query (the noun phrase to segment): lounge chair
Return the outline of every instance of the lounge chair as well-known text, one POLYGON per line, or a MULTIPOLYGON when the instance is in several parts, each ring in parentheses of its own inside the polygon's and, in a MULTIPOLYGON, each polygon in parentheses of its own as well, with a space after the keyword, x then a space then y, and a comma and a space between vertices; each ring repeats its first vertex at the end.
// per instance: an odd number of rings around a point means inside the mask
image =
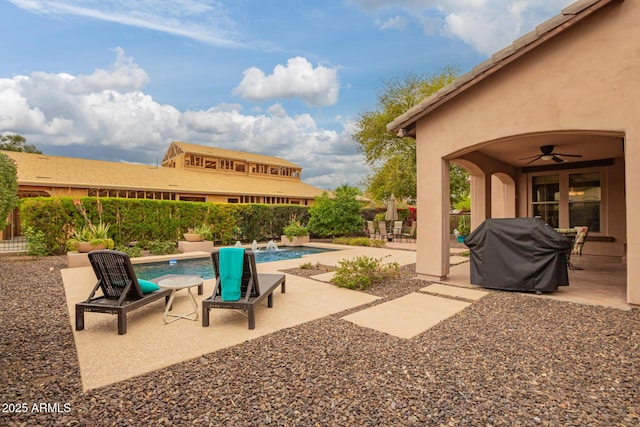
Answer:
POLYGON ((89 252, 88 257, 98 281, 86 301, 75 304, 76 331, 84 330, 84 312, 95 312, 117 314, 118 318, 118 335, 124 335, 127 331, 126 314, 131 311, 164 297, 166 307, 172 290, 159 289, 148 293, 144 293, 134 271, 128 254, 111 250, 98 250, 89 252), (102 295, 96 296, 97 290, 101 290, 102 295))
POLYGON ((259 274, 257 270, 254 251, 244 250, 243 270, 240 285, 240 299, 233 301, 223 299, 223 284, 221 279, 220 266, 220 249, 212 251, 211 255, 216 282, 213 294, 202 302, 202 327, 208 327, 210 322, 209 311, 213 308, 239 309, 248 311, 248 329, 255 329, 255 316, 254 309, 256 305, 266 298, 268 307, 273 307, 273 292, 280 284, 282 293, 285 293, 285 274, 259 274))

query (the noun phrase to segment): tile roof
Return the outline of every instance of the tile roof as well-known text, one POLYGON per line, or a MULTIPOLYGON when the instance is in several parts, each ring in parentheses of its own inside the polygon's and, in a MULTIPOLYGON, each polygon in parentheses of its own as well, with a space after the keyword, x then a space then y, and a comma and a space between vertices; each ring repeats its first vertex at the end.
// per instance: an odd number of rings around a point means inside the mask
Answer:
POLYGON ((532 31, 515 40, 512 44, 500 50, 465 74, 408 110, 386 126, 389 131, 398 132, 402 129, 411 129, 417 120, 425 116, 464 91, 541 44, 589 16, 596 11, 614 1, 622 2, 624 0, 580 0, 563 9, 561 13, 540 24, 532 31))

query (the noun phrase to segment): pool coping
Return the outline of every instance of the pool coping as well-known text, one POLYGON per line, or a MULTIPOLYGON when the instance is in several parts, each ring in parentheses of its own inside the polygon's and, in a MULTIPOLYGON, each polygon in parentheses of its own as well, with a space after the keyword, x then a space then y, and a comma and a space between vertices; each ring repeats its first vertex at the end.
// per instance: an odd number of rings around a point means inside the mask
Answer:
MULTIPOLYGON (((174 260, 200 258, 206 258, 210 257, 210 252, 200 251, 187 252, 164 255, 152 255, 137 257, 130 257, 132 264, 159 262, 174 260)), ((87 253, 73 252, 67 252, 67 268, 73 268, 90 266, 87 253)), ((311 242, 298 246, 305 247, 311 247, 325 249, 330 249, 338 251, 350 249, 354 246, 331 244, 333 243, 323 243, 311 242)), ((251 249, 252 245, 240 245, 246 249, 251 249)), ((219 246, 215 248, 230 247, 235 247, 232 245, 226 246, 219 246)), ((289 248, 292 246, 286 246, 289 248)))

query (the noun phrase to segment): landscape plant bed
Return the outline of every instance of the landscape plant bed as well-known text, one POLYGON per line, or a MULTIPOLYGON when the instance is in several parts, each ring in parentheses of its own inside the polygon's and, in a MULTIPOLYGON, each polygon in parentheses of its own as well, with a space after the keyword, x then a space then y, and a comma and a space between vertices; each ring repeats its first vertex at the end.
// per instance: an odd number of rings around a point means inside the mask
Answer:
MULTIPOLYGON (((415 275, 415 263, 409 265, 401 266, 398 271, 397 275, 380 283, 374 283, 363 292, 383 298, 394 298, 402 296, 422 288, 430 284, 426 281, 418 280, 415 275)), ((282 270, 282 272, 308 278, 309 277, 336 270, 336 267, 319 264, 314 264, 309 268, 297 268, 282 270)), ((332 284, 327 282, 327 284, 333 286, 332 284)))
POLYGON ((304 268, 300 267, 283 270, 280 270, 285 273, 303 277, 308 278, 317 275, 337 270, 335 267, 326 265, 318 264, 311 264, 310 268, 304 268))

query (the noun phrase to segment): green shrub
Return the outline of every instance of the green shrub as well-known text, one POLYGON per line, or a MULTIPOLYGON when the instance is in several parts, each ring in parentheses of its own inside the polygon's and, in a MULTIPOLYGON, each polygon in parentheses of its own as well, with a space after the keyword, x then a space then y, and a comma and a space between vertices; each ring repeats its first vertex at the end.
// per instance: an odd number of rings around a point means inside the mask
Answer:
POLYGON ((385 222, 386 212, 379 212, 381 213, 377 213, 374 218, 374 222, 377 224, 379 222, 385 222))
POLYGON ((148 249, 151 255, 164 255, 173 254, 177 253, 176 244, 174 241, 152 241, 148 243, 148 249))
POLYGON ((348 259, 340 261, 334 276, 330 282, 339 287, 343 287, 351 289, 365 290, 374 283, 380 282, 387 278, 397 274, 399 267, 397 262, 387 264, 383 264, 383 258, 373 258, 365 256, 360 256, 353 259, 348 259))
POLYGON ((348 236, 357 233, 361 233, 364 225, 364 219, 361 212, 362 206, 357 197, 361 192, 355 187, 351 187, 344 185, 335 189, 331 196, 326 192, 314 199, 314 203, 310 209, 310 218, 307 226, 310 232, 314 235, 323 237, 332 236, 348 236))
POLYGON ((6 218, 13 209, 18 206, 19 200, 17 195, 18 191, 17 171, 17 167, 14 161, 5 154, 0 154, 0 230, 5 227, 6 218))
POLYGON ((463 216, 460 216, 458 225, 457 229, 461 237, 462 236, 468 236, 470 232, 470 222, 469 218, 465 215, 461 215, 463 216))
POLYGON ((27 239, 27 254, 30 255, 43 256, 47 255, 46 238, 45 234, 40 230, 36 230, 32 227, 29 227, 24 230, 24 234, 27 239))
POLYGON ((315 265, 310 262, 306 262, 308 263, 304 263, 299 266, 300 269, 320 269, 321 264, 319 263, 321 262, 316 262, 316 264, 315 265))
POLYGON ((139 257, 142 255, 142 251, 140 247, 136 246, 117 246, 116 249, 118 251, 123 252, 128 254, 130 258, 139 257))
POLYGON ((57 255, 62 254, 67 250, 67 243, 76 229, 79 229, 88 222, 75 204, 79 204, 84 208, 88 220, 93 224, 111 224, 108 233, 119 247, 133 241, 140 242, 145 245, 152 241, 177 241, 182 238, 182 234, 195 224, 213 224, 212 240, 224 245, 232 244, 239 238, 237 230, 242 230, 242 239, 246 241, 256 240, 261 241, 278 238, 293 216, 303 223, 308 220, 308 206, 290 205, 230 204, 138 199, 106 198, 83 197, 79 198, 63 197, 40 197, 20 199, 20 212, 23 228, 31 227, 44 233, 47 254, 57 255))
POLYGON ((283 229, 283 233, 291 242, 294 237, 302 237, 308 235, 308 231, 307 227, 303 226, 297 221, 292 219, 288 225, 283 229))

